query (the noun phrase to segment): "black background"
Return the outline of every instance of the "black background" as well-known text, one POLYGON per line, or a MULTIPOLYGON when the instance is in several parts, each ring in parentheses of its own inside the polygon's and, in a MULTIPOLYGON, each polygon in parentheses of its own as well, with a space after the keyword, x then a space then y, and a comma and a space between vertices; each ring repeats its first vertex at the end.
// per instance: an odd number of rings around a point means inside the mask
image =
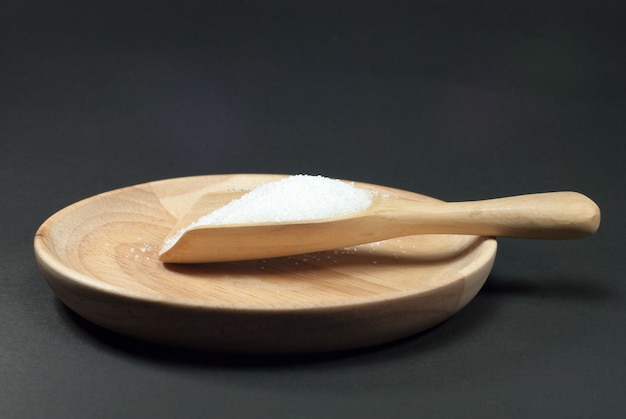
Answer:
POLYGON ((7 418, 102 417, 275 417, 543 417, 560 418, 621 417, 626 411, 624 234, 626 133, 626 10, 619 1, 151 1, 9 1, 0 5, 0 227, 0 416, 7 418), (67 205, 100 192, 157 179, 213 173, 308 173, 369 182, 415 191, 446 200, 466 200, 554 190, 578 190, 595 199, 603 211, 603 224, 594 238, 564 242, 501 240, 493 272, 480 294, 455 317, 426 333, 377 348, 314 356, 235 356, 184 352, 157 347, 113 334, 81 320, 55 299, 35 264, 32 249, 33 233, 48 216, 67 205))

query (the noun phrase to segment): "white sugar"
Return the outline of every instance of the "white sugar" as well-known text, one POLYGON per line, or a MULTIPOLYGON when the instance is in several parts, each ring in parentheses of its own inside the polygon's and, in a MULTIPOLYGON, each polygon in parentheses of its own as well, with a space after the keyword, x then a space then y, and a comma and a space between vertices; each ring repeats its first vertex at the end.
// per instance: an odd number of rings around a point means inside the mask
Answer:
POLYGON ((320 176, 296 175, 274 182, 260 185, 239 199, 199 219, 195 225, 218 225, 244 223, 297 221, 327 218, 345 215, 365 209, 371 204, 371 193, 364 189, 357 188, 352 184, 320 176))
POLYGON ((166 251, 170 247, 178 240, 187 229, 198 226, 209 225, 222 225, 248 223, 302 221, 336 217, 351 214, 368 208, 372 201, 372 191, 355 187, 353 184, 321 176, 301 175, 295 175, 273 182, 260 185, 238 199, 199 219, 167 240, 162 252, 166 251))

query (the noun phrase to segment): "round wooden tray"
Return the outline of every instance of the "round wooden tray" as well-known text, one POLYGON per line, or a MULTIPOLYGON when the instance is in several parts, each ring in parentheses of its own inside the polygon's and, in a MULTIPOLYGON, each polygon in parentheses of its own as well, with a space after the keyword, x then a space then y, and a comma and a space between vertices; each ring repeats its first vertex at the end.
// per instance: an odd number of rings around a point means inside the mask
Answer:
MULTIPOLYGON (((497 249, 496 239, 487 237, 452 235, 427 235, 406 237, 353 247, 290 257, 240 262, 187 265, 166 265, 157 260, 159 249, 169 231, 202 194, 209 192, 253 187, 259 184, 279 179, 283 175, 236 174, 199 176, 157 181, 103 193, 76 203, 58 212, 44 222, 35 235, 34 246, 37 261, 48 283, 59 299, 71 309, 93 323, 126 335, 158 343, 217 351, 250 352, 306 352, 340 350, 379 344, 420 332, 448 318, 467 304, 481 288, 491 270, 497 249)), ((386 187, 355 182, 357 186, 418 200, 434 199, 422 195, 386 187)))

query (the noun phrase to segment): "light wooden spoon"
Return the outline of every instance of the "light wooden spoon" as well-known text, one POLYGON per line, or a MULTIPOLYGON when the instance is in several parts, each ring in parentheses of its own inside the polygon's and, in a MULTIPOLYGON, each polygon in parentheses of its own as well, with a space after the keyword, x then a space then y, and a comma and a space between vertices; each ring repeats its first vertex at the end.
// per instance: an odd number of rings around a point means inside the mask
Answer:
MULTIPOLYGON (((423 234, 455 234, 540 239, 571 239, 587 237, 595 233, 600 223, 600 210, 594 202, 582 194, 574 192, 553 192, 465 202, 418 201, 378 194, 373 196, 372 204, 365 210, 341 217, 305 221, 289 222, 197 226, 188 229, 172 244, 165 247, 159 257, 161 261, 171 263, 196 263, 260 259, 300 254, 340 248, 405 236, 423 234)), ((171 231, 172 236, 199 218, 241 196, 246 192, 227 192, 205 194, 171 231)))

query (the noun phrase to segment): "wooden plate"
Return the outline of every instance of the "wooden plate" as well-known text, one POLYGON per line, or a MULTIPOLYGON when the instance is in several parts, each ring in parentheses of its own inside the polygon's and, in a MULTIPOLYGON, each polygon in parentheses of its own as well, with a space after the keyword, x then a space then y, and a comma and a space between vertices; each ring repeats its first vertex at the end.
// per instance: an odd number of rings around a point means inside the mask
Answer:
MULTIPOLYGON (((189 265, 165 265, 157 260, 158 251, 168 232, 200 196, 208 192, 247 188, 278 179, 283 175, 234 174, 189 177, 157 181, 103 193, 71 205, 47 219, 35 234, 34 247, 37 261, 48 283, 59 299, 75 312, 92 322, 119 333, 158 343, 218 351, 251 352, 306 352, 339 350, 379 344, 420 332, 448 318, 468 303, 481 288, 492 267, 497 247, 495 238, 454 235, 428 235, 407 237, 342 249, 299 256, 241 262, 189 265)), ((357 182, 356 185, 417 200, 434 199, 406 191, 357 182)))

